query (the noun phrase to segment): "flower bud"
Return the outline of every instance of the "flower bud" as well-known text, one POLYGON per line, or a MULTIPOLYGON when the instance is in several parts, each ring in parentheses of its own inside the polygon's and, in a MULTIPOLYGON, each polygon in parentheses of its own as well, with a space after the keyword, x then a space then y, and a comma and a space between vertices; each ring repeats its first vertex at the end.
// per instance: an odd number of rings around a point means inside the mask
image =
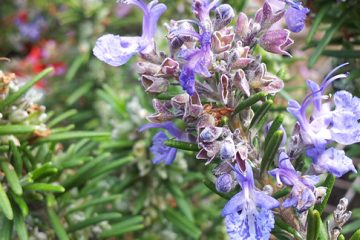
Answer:
POLYGON ((207 127, 200 133, 199 140, 203 142, 212 142, 219 138, 222 132, 222 128, 210 126, 211 127, 207 127))
POLYGON ((233 160, 235 157, 236 152, 234 143, 232 139, 230 138, 224 140, 222 145, 220 149, 220 158, 222 161, 229 160, 233 160))
POLYGON ((14 111, 9 115, 9 118, 10 122, 14 123, 18 123, 22 122, 27 119, 29 115, 28 114, 27 112, 21 109, 18 109, 14 111))
POLYGON ((220 4, 215 10, 216 18, 214 23, 215 29, 216 30, 218 30, 223 28, 229 24, 235 16, 235 14, 233 8, 228 4, 220 4))
POLYGON ((225 193, 230 192, 233 186, 233 180, 231 175, 227 173, 220 175, 216 180, 215 187, 216 185, 216 189, 218 192, 225 193))

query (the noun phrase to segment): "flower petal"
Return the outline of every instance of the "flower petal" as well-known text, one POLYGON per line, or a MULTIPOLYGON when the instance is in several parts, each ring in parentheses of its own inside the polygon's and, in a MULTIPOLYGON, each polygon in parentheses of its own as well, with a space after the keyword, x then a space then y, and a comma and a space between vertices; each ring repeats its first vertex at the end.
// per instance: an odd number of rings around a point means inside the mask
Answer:
POLYGON ((357 172, 355 168, 351 159, 346 156, 344 151, 333 148, 329 148, 317 156, 316 163, 314 163, 314 167, 316 171, 323 172, 329 172, 333 174, 334 176, 339 177, 343 176, 347 172, 351 171, 356 173, 357 172))
POLYGON ((120 66, 124 64, 135 54, 142 50, 142 48, 139 42, 141 38, 137 37, 120 37, 119 35, 107 34, 99 38, 96 42, 96 44, 93 50, 94 55, 100 60, 112 66, 120 66))

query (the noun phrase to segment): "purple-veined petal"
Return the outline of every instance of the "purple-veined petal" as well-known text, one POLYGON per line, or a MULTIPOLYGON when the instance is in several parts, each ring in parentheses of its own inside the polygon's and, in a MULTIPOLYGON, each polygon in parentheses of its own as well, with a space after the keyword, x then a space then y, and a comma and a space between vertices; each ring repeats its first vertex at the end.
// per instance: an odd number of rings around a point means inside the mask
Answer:
POLYGON ((227 215, 238 212, 244 208, 245 206, 246 208, 246 201, 243 192, 238 192, 240 193, 235 194, 227 203, 224 207, 221 214, 224 218, 227 215))
POLYGON ((139 128, 139 131, 142 132, 149 129, 154 128, 161 128, 166 130, 174 137, 178 139, 180 139, 182 134, 181 130, 178 129, 175 125, 175 124, 169 121, 168 122, 160 123, 150 123, 146 124, 139 128))
POLYGON ((317 156, 316 160, 314 164, 314 168, 319 172, 327 172, 332 173, 335 177, 340 177, 347 173, 351 171, 356 173, 357 172, 355 168, 351 159, 346 156, 344 151, 333 148, 329 148, 317 156))
POLYGON ((149 3, 148 7, 151 11, 147 14, 144 14, 143 23, 143 34, 142 36, 146 39, 151 40, 155 34, 157 26, 158 21, 160 17, 167 9, 167 7, 163 4, 162 3, 158 4, 157 1, 153 1, 149 3))
POLYGON ((225 216, 225 223, 227 230, 227 232, 231 240, 245 239, 254 240, 264 240, 270 238, 270 233, 274 225, 274 217, 273 212, 263 208, 259 209, 259 210, 255 208, 250 210, 244 210, 240 213, 235 213, 225 216))
POLYGON ((278 201, 272 197, 268 195, 263 192, 259 191, 255 191, 254 194, 255 192, 256 205, 259 207, 264 208, 269 210, 275 208, 279 207, 280 204, 279 201, 278 201))
POLYGON ((321 111, 321 98, 322 94, 320 90, 320 86, 316 83, 310 80, 307 80, 306 82, 308 87, 312 92, 312 99, 314 106, 317 111, 321 111))
POLYGON ((195 92, 195 74, 193 70, 189 67, 186 64, 182 69, 179 79, 181 85, 184 91, 186 91, 191 97, 195 92))
POLYGON ((285 20, 288 27, 290 31, 295 32, 299 32, 304 28, 307 15, 310 11, 308 8, 304 8, 300 3, 293 3, 295 4, 290 4, 285 14, 285 20))
POLYGON ((153 143, 151 147, 150 148, 151 153, 152 151, 153 157, 154 157, 152 161, 154 164, 158 164, 162 162, 168 165, 172 164, 176 157, 177 149, 169 147, 165 145, 164 146, 164 141, 168 140, 168 138, 164 132, 160 131, 153 137, 153 143))
POLYGON ((135 54, 136 54, 143 49, 140 43, 141 37, 122 37, 118 35, 106 34, 99 38, 96 42, 96 44, 93 50, 94 55, 100 60, 112 66, 120 66, 124 64, 135 54))

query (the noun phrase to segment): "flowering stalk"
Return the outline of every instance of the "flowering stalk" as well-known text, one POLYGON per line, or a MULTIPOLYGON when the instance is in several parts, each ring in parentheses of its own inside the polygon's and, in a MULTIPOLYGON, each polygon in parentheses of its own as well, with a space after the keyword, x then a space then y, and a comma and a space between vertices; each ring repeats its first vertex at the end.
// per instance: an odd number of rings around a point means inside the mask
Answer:
POLYGON ((153 127, 166 130, 169 135, 161 131, 154 136, 151 151, 154 155, 153 164, 171 164, 176 158, 177 149, 196 150, 194 143, 198 148, 196 159, 204 161, 205 165, 215 163, 214 174, 216 178, 214 189, 222 194, 234 191, 236 185, 240 185, 241 191, 233 195, 222 211, 228 233, 231 239, 269 239, 275 222, 274 214, 287 220, 290 225, 297 226, 296 232, 302 232, 303 226, 297 224, 302 214, 321 200, 325 192, 324 188, 315 186, 319 181, 319 174, 325 171, 340 176, 349 171, 356 171, 350 159, 345 156, 344 152, 327 146, 333 141, 345 144, 359 142, 359 99, 351 96, 346 92, 335 93, 336 110, 332 111, 321 103, 325 88, 334 80, 344 77, 344 74, 332 76, 336 69, 327 76, 321 86, 309 81, 308 85, 312 92, 301 105, 294 101, 290 101, 288 110, 298 119, 297 131, 291 137, 292 143, 287 147, 287 137, 281 125, 282 117, 276 119, 275 124, 262 133, 260 140, 268 139, 265 143, 261 142, 260 147, 253 142, 258 138, 255 133, 260 129, 272 104, 272 97, 284 87, 283 81, 269 71, 254 50, 258 46, 271 53, 291 56, 287 49, 293 42, 289 32, 299 32, 304 26, 304 21, 309 10, 296 1, 278 1, 282 8, 276 12, 267 0, 252 20, 243 13, 239 13, 235 26, 228 26, 235 16, 234 10, 227 4, 219 4, 219 0, 193 0, 192 9, 197 20, 172 20, 167 26, 168 52, 158 51, 153 39, 158 19, 165 10, 165 5, 152 1, 148 4, 141 0, 128 0, 120 3, 134 4, 144 12, 143 27, 143 35, 139 37, 121 37, 108 34, 99 38, 93 51, 99 59, 113 66, 118 66, 127 62, 131 56, 138 54, 142 59, 137 63, 136 68, 146 92, 153 96, 154 114, 147 117, 151 123, 141 127, 140 132, 153 127), (313 159, 312 167, 307 174, 298 172, 291 163, 303 152, 313 159), (270 196, 273 188, 281 188, 284 184, 292 189, 283 200, 279 201, 270 196), (278 29, 274 26, 284 15, 289 29, 278 29), (316 109, 310 118, 306 118, 306 109, 312 103, 316 109), (182 131, 173 124, 176 119, 182 121, 185 127, 182 131), (272 169, 268 173, 277 181, 271 182, 261 171, 272 169), (261 107, 254 113, 253 106, 262 101, 261 107), (294 208, 294 212, 284 214, 284 208, 294 208), (345 119, 350 123, 344 125, 345 119), (215 18, 210 17, 213 11, 215 18))

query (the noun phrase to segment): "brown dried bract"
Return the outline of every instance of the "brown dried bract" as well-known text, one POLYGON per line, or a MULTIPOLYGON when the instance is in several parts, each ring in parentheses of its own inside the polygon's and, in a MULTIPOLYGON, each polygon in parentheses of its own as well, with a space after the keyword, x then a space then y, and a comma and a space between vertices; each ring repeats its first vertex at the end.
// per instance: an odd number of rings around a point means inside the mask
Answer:
POLYGON ((9 89, 8 88, 9 85, 11 81, 13 81, 16 77, 17 76, 13 73, 4 73, 0 71, 0 94, 7 94, 9 89))
POLYGON ((216 126, 220 124, 223 117, 230 117, 232 113, 235 110, 232 108, 226 107, 216 108, 212 108, 214 107, 210 104, 205 104, 204 107, 204 112, 209 114, 213 116, 215 118, 216 122, 215 121, 216 126))

